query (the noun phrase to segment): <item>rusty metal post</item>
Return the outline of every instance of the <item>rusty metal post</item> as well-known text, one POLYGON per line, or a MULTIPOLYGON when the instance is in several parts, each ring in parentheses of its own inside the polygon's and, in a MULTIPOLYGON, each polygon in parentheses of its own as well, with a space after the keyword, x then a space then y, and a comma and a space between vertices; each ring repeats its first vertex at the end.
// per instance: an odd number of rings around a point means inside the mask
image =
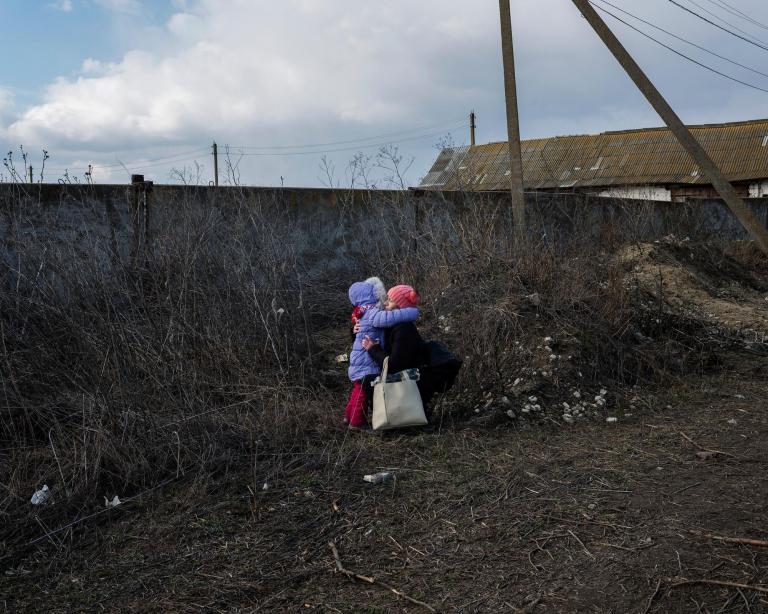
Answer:
POLYGON ((143 211, 144 218, 143 231, 143 245, 145 256, 150 253, 151 247, 151 238, 152 240, 150 223, 151 217, 151 211, 154 200, 154 186, 153 181, 145 181, 143 185, 143 200, 144 204, 143 211))
POLYGON ((510 164, 510 187, 513 213, 517 236, 521 238, 525 231, 525 208, 523 186, 523 178, 517 96, 510 4, 508 0, 499 0, 505 90, 508 139, 508 148, 510 164))
POLYGON ((140 252, 141 236, 140 205, 140 188, 144 181, 144 175, 132 175, 130 192, 132 223, 133 234, 132 241, 131 260, 133 267, 137 264, 140 252))
POLYGON ((214 184, 217 188, 219 186, 219 182, 218 159, 218 148, 216 142, 214 142, 213 145, 214 170, 214 184))
POLYGON ((475 113, 473 110, 470 114, 470 145, 475 147, 476 141, 475 135, 476 131, 476 118, 475 113))
POLYGON ((714 162, 635 61, 607 25, 590 4, 589 0, 572 0, 585 18, 676 137, 680 143, 688 152, 710 180, 714 188, 723 199, 740 222, 756 241, 764 253, 768 256, 768 232, 728 181, 714 162))

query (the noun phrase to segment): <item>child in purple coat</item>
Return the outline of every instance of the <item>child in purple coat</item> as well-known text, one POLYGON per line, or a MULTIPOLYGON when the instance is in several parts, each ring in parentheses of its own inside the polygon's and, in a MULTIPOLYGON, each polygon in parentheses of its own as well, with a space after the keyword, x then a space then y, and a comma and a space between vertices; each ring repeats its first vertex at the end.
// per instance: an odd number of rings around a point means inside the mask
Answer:
POLYGON ((382 344, 384 340, 383 330, 405 322, 414 322, 420 315, 419 309, 414 307, 389 311, 382 308, 375 283, 377 279, 372 278, 364 282, 355 282, 349 289, 349 299, 359 315, 357 330, 349 359, 350 363, 348 371, 349 378, 355 384, 344 416, 351 428, 363 428, 365 424, 365 410, 372 405, 372 392, 370 384, 381 372, 381 368, 363 347, 362 342, 366 336, 382 344))

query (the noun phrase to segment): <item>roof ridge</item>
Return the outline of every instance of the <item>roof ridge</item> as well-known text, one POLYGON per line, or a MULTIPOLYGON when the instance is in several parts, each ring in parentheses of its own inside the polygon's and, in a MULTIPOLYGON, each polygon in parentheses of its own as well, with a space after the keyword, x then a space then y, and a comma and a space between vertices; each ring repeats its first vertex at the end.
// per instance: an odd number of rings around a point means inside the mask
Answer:
MULTIPOLYGON (((638 128, 594 133, 563 135, 557 135, 546 137, 540 137, 528 139, 522 139, 521 142, 526 143, 538 141, 546 141, 556 139, 594 137, 611 135, 612 136, 624 134, 629 134, 645 132, 670 132, 669 127, 652 127, 648 128, 638 128)), ((708 124, 696 124, 686 125, 687 129, 702 130, 764 124, 768 125, 768 118, 763 119, 756 119, 731 122, 708 124)), ((493 141, 491 142, 474 146, 475 148, 501 144, 506 141, 493 141)))
MULTIPOLYGON (((763 119, 758 119, 708 124, 686 124, 687 129, 705 129, 722 128, 762 124, 768 124, 768 118, 763 119)), ((650 131, 669 131, 670 129, 666 127, 659 127, 641 128, 612 131, 606 131, 598 134, 619 134, 650 131)))

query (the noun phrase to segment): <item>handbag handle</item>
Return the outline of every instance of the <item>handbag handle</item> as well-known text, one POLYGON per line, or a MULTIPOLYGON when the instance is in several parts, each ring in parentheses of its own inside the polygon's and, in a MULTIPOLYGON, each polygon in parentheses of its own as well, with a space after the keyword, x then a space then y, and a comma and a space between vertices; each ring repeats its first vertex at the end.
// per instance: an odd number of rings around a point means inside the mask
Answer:
POLYGON ((389 364, 389 358, 388 356, 383 360, 381 379, 381 389, 382 399, 384 407, 384 412, 388 423, 390 419, 386 401, 387 380, 389 364))

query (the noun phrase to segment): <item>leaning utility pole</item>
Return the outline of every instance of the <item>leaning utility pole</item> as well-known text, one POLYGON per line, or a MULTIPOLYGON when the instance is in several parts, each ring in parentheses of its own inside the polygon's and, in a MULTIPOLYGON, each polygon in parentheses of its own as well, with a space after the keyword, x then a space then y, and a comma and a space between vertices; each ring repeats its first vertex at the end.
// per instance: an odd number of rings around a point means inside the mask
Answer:
POLYGON ((688 152, 711 182, 713 186, 740 222, 754 238, 764 253, 768 254, 768 232, 734 189, 714 162, 620 42, 590 4, 589 0, 572 0, 585 18, 677 138, 680 143, 688 152))
POLYGON ((508 0, 499 0, 505 90, 508 139, 508 147, 510 166, 510 187, 513 213, 517 236, 522 237, 525 230, 525 208, 523 188, 523 177, 517 97, 510 4, 508 0))
POLYGON ((470 114, 470 145, 475 147, 476 141, 475 137, 476 127, 476 116, 474 110, 470 114))

